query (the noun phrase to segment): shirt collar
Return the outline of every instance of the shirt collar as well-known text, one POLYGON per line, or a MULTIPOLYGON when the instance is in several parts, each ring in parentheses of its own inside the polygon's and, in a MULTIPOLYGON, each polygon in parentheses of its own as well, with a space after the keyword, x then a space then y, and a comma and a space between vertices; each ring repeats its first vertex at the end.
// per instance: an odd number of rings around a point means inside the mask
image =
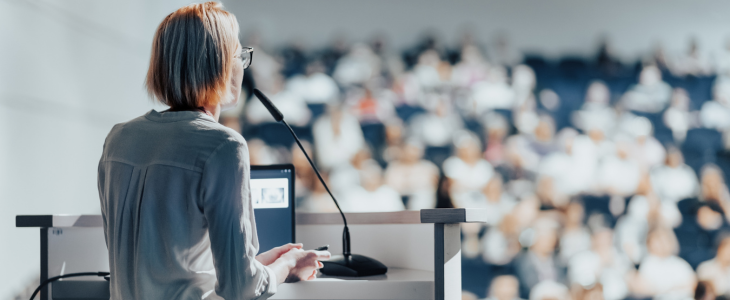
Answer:
POLYGON ((158 122, 173 122, 187 120, 202 119, 214 122, 216 121, 210 116, 202 112, 198 111, 167 111, 159 112, 153 109, 146 114, 145 113, 145 118, 151 121, 158 122))

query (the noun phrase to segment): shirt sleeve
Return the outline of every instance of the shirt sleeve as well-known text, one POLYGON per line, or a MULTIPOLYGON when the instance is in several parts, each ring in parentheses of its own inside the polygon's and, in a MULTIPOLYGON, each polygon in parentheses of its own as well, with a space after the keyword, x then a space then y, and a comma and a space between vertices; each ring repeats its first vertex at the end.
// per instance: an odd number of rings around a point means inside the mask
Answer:
POLYGON ((246 142, 228 141, 217 148, 208 159, 205 165, 201 182, 201 196, 204 214, 209 226, 209 234, 217 280, 215 291, 217 295, 227 299, 267 299, 276 292, 277 281, 272 270, 258 262, 255 258, 259 248, 250 193, 250 176, 249 155, 246 142))

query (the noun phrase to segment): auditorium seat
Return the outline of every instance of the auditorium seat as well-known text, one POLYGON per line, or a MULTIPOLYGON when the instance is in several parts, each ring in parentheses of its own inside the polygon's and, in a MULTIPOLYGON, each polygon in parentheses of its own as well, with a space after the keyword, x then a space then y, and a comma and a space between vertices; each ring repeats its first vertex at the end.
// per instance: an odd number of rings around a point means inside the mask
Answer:
POLYGON ((722 138, 721 133, 712 129, 701 128, 688 131, 686 139, 682 145, 681 150, 685 159, 685 163, 694 169, 698 174, 703 166, 708 163, 716 163, 717 153, 723 149, 722 138))

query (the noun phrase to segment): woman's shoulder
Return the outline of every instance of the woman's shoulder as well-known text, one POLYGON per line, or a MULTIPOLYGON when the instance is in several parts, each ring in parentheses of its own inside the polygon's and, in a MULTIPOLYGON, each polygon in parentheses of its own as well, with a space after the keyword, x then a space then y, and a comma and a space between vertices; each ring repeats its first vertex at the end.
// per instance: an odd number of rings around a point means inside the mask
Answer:
POLYGON ((188 164, 193 164, 197 167, 202 168, 206 158, 225 147, 239 149, 235 151, 247 151, 247 144, 244 138, 234 130, 216 122, 211 118, 194 118, 164 122, 157 122, 141 116, 132 120, 114 125, 105 141, 105 153, 109 152, 108 156, 143 156, 147 158, 141 160, 150 161, 159 156, 165 156, 166 161, 175 158, 183 160, 188 164), (156 149, 141 154, 140 149, 156 149))

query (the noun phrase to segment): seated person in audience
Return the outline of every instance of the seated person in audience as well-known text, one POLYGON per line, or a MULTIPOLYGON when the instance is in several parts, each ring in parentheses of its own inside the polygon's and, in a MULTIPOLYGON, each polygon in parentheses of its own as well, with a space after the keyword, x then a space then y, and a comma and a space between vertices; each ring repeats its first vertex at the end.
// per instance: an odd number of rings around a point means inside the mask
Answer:
POLYGON ((454 138, 454 142, 456 149, 456 156, 449 157, 443 164, 443 172, 452 182, 452 196, 464 192, 478 192, 491 178, 494 174, 494 170, 490 163, 483 159, 481 153, 482 153, 479 139, 473 133, 465 132, 461 132, 454 138))
POLYGON ((338 61, 333 74, 333 78, 343 86, 359 85, 363 84, 380 75, 381 59, 374 53, 370 47, 362 43, 358 43, 353 46, 348 54, 343 57, 338 61))
POLYGON ((679 244, 679 256, 686 260, 694 269, 702 262, 712 258, 716 244, 718 238, 726 232, 730 231, 730 227, 723 214, 722 208, 714 202, 702 202, 696 209, 696 213, 695 217, 685 218, 684 222, 675 230, 679 244))
POLYGON ((553 178, 555 191, 561 195, 572 196, 591 189, 595 184, 598 165, 598 150, 595 144, 588 136, 580 135, 572 128, 562 129, 558 136, 559 143, 562 147, 562 151, 555 152, 548 155, 540 162, 539 171, 540 176, 548 176, 553 178))
POLYGON ((564 284, 551 280, 538 283, 530 292, 529 296, 529 300, 572 300, 570 290, 564 284))
POLYGON ((407 207, 411 210, 418 210, 422 209, 435 208, 436 202, 435 196, 439 175, 439 170, 437 166, 431 162, 423 159, 423 145, 416 141, 408 141, 401 146, 399 158, 388 165, 385 174, 385 180, 386 184, 398 191, 401 196, 407 197, 407 207))
POLYGON ((256 56, 256 64, 250 67, 253 79, 257 87, 263 91, 273 90, 273 85, 276 85, 276 79, 280 76, 282 69, 281 62, 273 56, 261 45, 262 41, 261 35, 255 32, 247 37, 246 45, 249 45, 255 48, 256 56))
MULTIPOLYGON (((285 119, 291 126, 306 126, 309 122, 311 118, 311 113, 304 100, 298 93, 285 88, 283 76, 278 76, 275 80, 271 90, 262 90, 285 117, 285 119)), ((246 119, 248 123, 256 124, 276 122, 260 101, 251 99, 253 100, 248 101, 245 110, 246 119)))
POLYGON ((654 169, 651 173, 651 182, 658 197, 663 201, 678 202, 686 198, 692 198, 697 196, 699 191, 699 183, 696 175, 693 169, 684 163, 683 155, 677 148, 671 147, 668 152, 665 164, 654 169))
POLYGON ((484 154, 484 158, 495 167, 501 165, 505 160, 505 139, 509 132, 509 124, 502 115, 495 113, 490 113, 485 117, 484 122, 485 126, 484 131, 486 135, 485 139, 487 142, 484 154))
POLYGON ((580 286, 572 286, 571 293, 572 297, 571 300, 601 300, 605 299, 604 294, 604 289, 601 283, 586 287, 580 286))
POLYGON ((531 151, 529 139, 523 135, 513 135, 506 138, 503 149, 503 160, 501 164, 496 166, 499 173, 507 180, 511 181, 525 179, 525 180, 534 181, 540 160, 540 158, 535 152, 531 151))
POLYGON ((591 240, 591 249, 577 254, 570 259, 568 265, 568 274, 570 285, 577 285, 588 288, 597 284, 602 286, 603 298, 607 300, 618 300, 626 298, 629 292, 626 277, 634 271, 634 264, 614 246, 613 233, 611 229, 607 228, 598 228, 593 233, 591 240))
POLYGON ((730 295, 730 236, 726 233, 720 241, 714 258, 701 263, 697 269, 698 280, 710 282, 713 294, 726 297, 730 295))
POLYGON ((451 74, 451 80, 456 86, 464 88, 470 88, 476 83, 484 81, 488 76, 489 66, 488 62, 485 61, 479 48, 474 45, 470 44, 463 47, 460 62, 455 65, 451 74))
POLYGON ((298 75, 289 79, 287 83, 287 88, 296 93, 308 104, 329 104, 334 103, 339 100, 340 92, 338 85, 330 76, 325 73, 325 67, 321 61, 317 60, 307 64, 305 75, 298 75))
POLYGON ((503 191, 503 182, 501 176, 492 176, 488 182, 479 193, 468 192, 455 195, 454 200, 454 206, 458 208, 487 208, 487 218, 486 225, 491 226, 496 226, 506 214, 510 213, 516 204, 516 202, 513 197, 503 191))
POLYGON ((384 123, 385 127, 385 144, 382 155, 383 159, 387 162, 391 162, 396 160, 400 157, 400 152, 404 138, 404 132, 403 123, 401 119, 396 116, 392 117, 394 118, 388 120, 384 123))
POLYGON ((519 283, 516 277, 511 275, 502 275, 494 278, 491 283, 489 287, 489 297, 485 300, 522 300, 519 296, 519 283))
POLYGON ((669 229, 659 227, 650 232, 647 239, 647 244, 649 255, 643 259, 635 277, 629 281, 632 292, 636 295, 655 297, 662 299, 686 299, 692 297, 696 283, 696 277, 692 268, 687 262, 676 256, 677 250, 677 242, 673 232, 669 229))
POLYGON ((416 116, 411 119, 409 129, 409 136, 419 139, 426 147, 448 147, 452 143, 454 135, 464 127, 463 121, 459 115, 454 112, 452 107, 447 98, 439 97, 434 106, 430 107, 428 112, 416 116))
POLYGON ((515 269, 521 285, 520 290, 520 295, 525 298, 530 294, 530 290, 541 282, 547 281, 564 282, 565 280, 564 268, 560 261, 556 256, 557 237, 557 224, 548 224, 553 220, 537 220, 532 229, 533 235, 533 240, 528 250, 522 253, 516 260, 515 269))
POLYGON ((700 116, 700 121, 703 127, 724 131, 730 128, 730 78, 718 77, 715 81, 713 87, 713 100, 705 102, 701 107, 700 116))
POLYGON ((541 176, 537 179, 536 188, 536 195, 537 195, 541 205, 541 209, 548 210, 558 208, 565 208, 569 203, 570 197, 559 191, 556 187, 555 179, 550 176, 541 176))
POLYGON ((474 112, 478 115, 482 115, 490 110, 499 109, 512 109, 515 104, 515 91, 509 86, 508 81, 507 73, 505 68, 500 66, 491 66, 486 80, 476 83, 472 87, 472 97, 474 112))
POLYGON ((616 243, 618 248, 624 255, 630 259, 633 264, 639 264, 646 254, 646 240, 650 225, 650 221, 656 220, 655 206, 650 204, 650 200, 643 196, 639 197, 634 196, 630 200, 625 214, 619 218, 615 226, 616 243))
POLYGON ((674 59, 671 69, 672 73, 678 76, 687 76, 685 75, 701 76, 708 75, 711 71, 710 62, 699 49, 699 47, 696 38, 692 38, 689 43, 689 47, 687 51, 678 57, 674 59))
POLYGON ((707 164, 702 168, 701 175, 701 191, 699 200, 705 202, 713 202, 721 207, 726 218, 726 219, 730 220, 730 194, 724 180, 724 176, 720 168, 713 164, 707 164))
POLYGON ((318 166, 327 171, 335 166, 348 164, 351 158, 365 146, 365 142, 362 130, 359 123, 356 118, 344 112, 340 106, 330 106, 328 110, 328 114, 318 119, 314 124, 312 130, 314 141, 316 158, 318 161, 318 166))
POLYGON ((481 223, 462 223, 461 226, 462 256, 466 258, 474 258, 478 256, 480 252, 479 234, 485 226, 481 223))
POLYGON ((441 86, 442 84, 450 79, 451 75, 450 71, 451 67, 447 62, 442 61, 438 52, 433 49, 429 49, 420 54, 417 64, 413 68, 412 72, 420 87, 424 90, 433 90, 441 86))
POLYGON ((383 176, 381 167, 374 161, 365 162, 365 164, 360 172, 360 178, 361 186, 356 186, 350 189, 343 197, 342 210, 348 212, 377 212, 400 211, 406 209, 400 196, 397 191, 383 183, 383 176))
POLYGON ((625 114, 620 126, 624 128, 623 132, 628 134, 634 138, 629 156, 638 163, 641 168, 642 172, 648 172, 653 168, 661 165, 665 162, 666 152, 663 145, 657 139, 652 136, 653 128, 651 123, 646 117, 633 117, 629 114, 625 114))
MULTIPOLYGON (((318 213, 337 213, 338 210, 334 202, 329 194, 319 180, 316 180, 313 185, 311 192, 307 195, 297 207, 297 212, 318 213)), ((327 173, 321 173, 324 180, 329 183, 329 177, 327 173)))
POLYGON ((275 150, 270 147, 263 141, 259 139, 255 138, 247 141, 251 163, 249 164, 254 165, 266 165, 279 163, 283 160, 280 160, 275 150))
POLYGON ((616 142, 616 153, 605 158, 600 165, 597 176, 597 183, 599 190, 608 194, 625 197, 633 195, 636 191, 642 174, 639 164, 629 156, 631 149, 631 141, 627 138, 619 138, 616 142))
POLYGON ((578 201, 574 201, 568 204, 564 214, 564 223, 559 242, 560 248, 559 256, 565 264, 575 255, 578 253, 589 250, 591 245, 591 237, 590 232, 584 224, 585 210, 582 203, 578 201))
POLYGON ((355 153, 355 154, 350 160, 348 164, 341 164, 336 166, 331 169, 332 184, 330 184, 333 193, 337 196, 346 195, 352 188, 361 184, 361 180, 360 176, 364 168, 369 164, 375 162, 372 158, 371 150, 366 146, 355 153))
MULTIPOLYGON (((305 199, 314 189, 316 184, 320 184, 317 177, 304 154, 295 143, 291 148, 291 162, 295 170, 295 183, 296 199, 298 200, 305 199)), ((312 147, 310 143, 306 141, 301 141, 302 145, 309 155, 312 151, 312 147)))
POLYGON ((533 134, 540 120, 537 110, 536 102, 534 96, 526 98, 524 102, 517 106, 513 111, 513 119, 514 125, 518 132, 528 136, 533 134))
POLYGON ((610 156, 615 154, 616 150, 616 145, 613 139, 608 139, 607 133, 612 132, 612 129, 605 129, 601 127, 597 126, 590 125, 589 130, 587 130, 587 135, 593 143, 596 154, 596 159, 600 162, 606 158, 610 156))
POLYGON ((690 99, 686 90, 682 88, 675 88, 673 91, 670 107, 664 112, 663 119, 664 124, 672 131, 673 138, 676 143, 681 144, 685 140, 687 132, 692 126, 696 122, 689 110, 690 99))
POLYGON ((384 123, 388 120, 395 117, 395 110, 392 102, 389 98, 387 93, 383 93, 383 95, 377 95, 370 89, 366 88, 361 94, 354 97, 355 101, 353 109, 353 114, 357 117, 361 124, 365 124, 384 123))
POLYGON ((533 134, 529 137, 530 143, 530 150, 537 155, 540 159, 560 149, 554 138, 555 132, 555 124, 553 119, 548 115, 540 115, 537 126, 536 126, 533 134))
POLYGON ((514 92, 515 96, 514 100, 516 105, 520 105, 530 98, 534 96, 534 92, 536 85, 536 77, 535 73, 532 68, 527 65, 522 64, 515 66, 512 70, 512 83, 511 87, 514 92))
POLYGON ((518 218, 523 218, 522 220, 532 219, 539 209, 539 204, 536 200, 532 202, 528 200, 518 203, 519 209, 514 210, 513 213, 505 215, 497 226, 490 226, 482 238, 482 259, 491 265, 500 266, 509 265, 520 252, 521 247, 519 240, 520 233, 523 229, 518 218))
POLYGON ((617 120, 617 114, 614 108, 610 104, 611 97, 609 88, 601 81, 593 81, 589 86, 586 93, 584 103, 580 110, 573 113, 572 118, 573 125, 584 132, 588 132, 593 129, 601 130, 605 134, 610 134, 610 131, 615 127, 617 120))
POLYGON ((538 94, 537 98, 541 108, 542 108, 551 114, 554 118, 563 117, 560 113, 561 101, 560 96, 556 92, 551 89, 542 89, 538 94))
POLYGON ((658 113, 664 110, 668 104, 671 97, 672 90, 670 85, 662 80, 661 70, 655 65, 647 65, 641 71, 638 84, 631 88, 624 96, 622 100, 624 107, 630 110, 645 113, 658 113))

